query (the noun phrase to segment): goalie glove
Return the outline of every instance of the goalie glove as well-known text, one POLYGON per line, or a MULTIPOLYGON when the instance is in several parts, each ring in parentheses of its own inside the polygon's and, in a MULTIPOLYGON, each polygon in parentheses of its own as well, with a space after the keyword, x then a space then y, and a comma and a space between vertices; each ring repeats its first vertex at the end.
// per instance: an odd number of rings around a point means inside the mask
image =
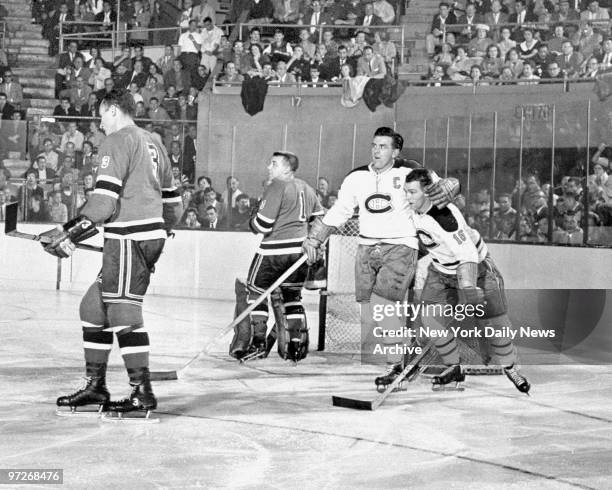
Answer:
POLYGON ((335 227, 324 224, 320 218, 316 218, 312 222, 308 236, 304 241, 302 245, 302 250, 308 257, 307 261, 309 265, 315 264, 319 258, 319 251, 322 245, 333 231, 335 227))
POLYGON ((444 208, 447 204, 451 203, 458 194, 460 189, 459 182, 453 178, 449 178, 445 179, 441 179, 429 185, 424 189, 427 196, 433 205, 439 208, 444 208))
POLYGON ((458 297, 460 303, 476 305, 484 303, 484 294, 482 289, 477 286, 478 266, 475 262, 466 262, 461 264, 457 267, 458 297))
POLYGON ((50 238, 49 242, 43 245, 45 251, 59 258, 66 258, 71 256, 76 248, 76 244, 89 238, 98 233, 94 223, 85 216, 80 215, 61 226, 45 232, 40 235, 50 238))

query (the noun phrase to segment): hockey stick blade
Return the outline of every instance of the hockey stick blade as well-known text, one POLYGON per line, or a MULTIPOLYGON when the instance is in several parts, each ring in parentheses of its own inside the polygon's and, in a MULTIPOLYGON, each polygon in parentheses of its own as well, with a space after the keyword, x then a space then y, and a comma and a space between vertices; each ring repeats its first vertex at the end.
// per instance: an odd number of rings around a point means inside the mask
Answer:
POLYGON ((408 379, 416 372, 418 371, 420 363, 433 347, 433 341, 430 341, 412 361, 404 367, 403 371, 398 375, 392 383, 387 386, 383 392, 371 401, 367 401, 336 396, 332 396, 332 405, 339 407, 375 411, 385 400, 399 385, 403 380, 408 379))
MULTIPOLYGON (((14 202, 6 205, 5 227, 5 235, 13 237, 36 241, 40 242, 44 244, 49 243, 52 241, 49 237, 27 233, 21 232, 17 230, 18 203, 14 202)), ((90 245, 83 243, 78 243, 74 245, 80 249, 98 252, 102 252, 104 248, 97 246, 90 245)))

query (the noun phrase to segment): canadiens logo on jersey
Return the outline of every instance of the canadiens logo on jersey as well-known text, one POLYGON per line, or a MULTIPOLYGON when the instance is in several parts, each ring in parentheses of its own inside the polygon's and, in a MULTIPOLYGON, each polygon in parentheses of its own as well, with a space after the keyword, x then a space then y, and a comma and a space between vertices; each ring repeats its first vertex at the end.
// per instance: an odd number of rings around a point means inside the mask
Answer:
POLYGON ((432 248, 438 245, 437 243, 430 234, 425 231, 421 229, 417 229, 417 234, 422 243, 425 248, 432 248))
POLYGON ((393 209, 391 197, 389 194, 376 193, 365 199, 365 209, 371 213, 384 213, 392 210, 393 209))

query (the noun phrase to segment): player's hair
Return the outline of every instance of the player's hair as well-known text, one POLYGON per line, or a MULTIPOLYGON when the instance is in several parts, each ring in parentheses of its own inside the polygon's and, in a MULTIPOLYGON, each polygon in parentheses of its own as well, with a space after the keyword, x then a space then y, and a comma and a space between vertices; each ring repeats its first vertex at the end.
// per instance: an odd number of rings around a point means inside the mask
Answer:
POLYGON ((120 111, 129 116, 133 117, 135 113, 136 107, 133 96, 129 91, 121 89, 113 89, 104 95, 99 105, 105 105, 109 107, 113 105, 117 107, 120 111))
POLYGON ((393 148, 401 151, 403 147, 403 143, 404 141, 402 136, 389 127, 380 127, 374 132, 374 137, 379 136, 384 136, 392 138, 393 142, 393 148))
POLYGON ((414 169, 407 175, 405 183, 413 182, 417 181, 420 182, 421 186, 425 187, 432 184, 431 176, 428 170, 422 168, 414 169))
POLYGON ((278 151, 273 153, 273 156, 278 156, 283 157, 286 162, 289 166, 292 172, 296 172, 299 166, 299 160, 297 156, 293 153, 289 152, 284 152, 278 151))

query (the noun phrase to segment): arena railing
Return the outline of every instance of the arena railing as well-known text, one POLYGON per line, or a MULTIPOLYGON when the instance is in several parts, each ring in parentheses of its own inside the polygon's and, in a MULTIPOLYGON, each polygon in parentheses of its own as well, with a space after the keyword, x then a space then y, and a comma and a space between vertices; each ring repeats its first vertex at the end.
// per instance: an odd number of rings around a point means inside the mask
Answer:
POLYGON ((0 20, 0 49, 4 50, 6 46, 7 32, 6 26, 6 22, 0 20))

